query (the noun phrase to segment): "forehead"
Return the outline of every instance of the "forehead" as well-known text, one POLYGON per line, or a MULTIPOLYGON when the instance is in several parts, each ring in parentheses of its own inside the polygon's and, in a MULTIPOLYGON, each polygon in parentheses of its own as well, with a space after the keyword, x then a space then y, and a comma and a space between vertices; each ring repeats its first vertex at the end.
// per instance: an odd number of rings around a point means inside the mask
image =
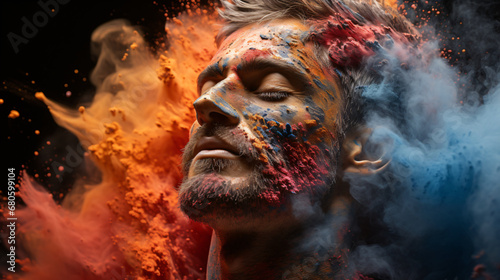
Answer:
POLYGON ((222 59, 235 59, 250 60, 257 57, 267 57, 299 65, 307 60, 308 67, 320 68, 317 62, 310 65, 315 60, 312 48, 312 44, 307 43, 307 39, 310 34, 309 28, 303 24, 299 20, 291 19, 279 20, 270 22, 250 25, 236 31, 223 41, 217 53, 212 60, 212 63, 220 61, 222 59))

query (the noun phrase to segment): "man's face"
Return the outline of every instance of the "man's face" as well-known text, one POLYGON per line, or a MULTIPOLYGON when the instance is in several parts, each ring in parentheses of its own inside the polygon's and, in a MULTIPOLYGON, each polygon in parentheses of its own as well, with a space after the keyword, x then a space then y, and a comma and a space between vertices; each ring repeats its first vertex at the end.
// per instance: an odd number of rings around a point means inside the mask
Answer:
POLYGON ((263 217, 272 212, 287 212, 296 197, 306 198, 308 202, 321 199, 331 188, 334 181, 339 147, 337 138, 339 118, 340 94, 335 77, 328 75, 314 56, 312 44, 306 42, 309 30, 297 20, 281 20, 259 25, 255 24, 239 30, 225 40, 207 68, 200 74, 198 85, 200 96, 194 103, 198 120, 193 124, 191 138, 185 149, 183 160, 185 179, 180 188, 181 208, 193 219, 208 223, 227 218, 263 217))

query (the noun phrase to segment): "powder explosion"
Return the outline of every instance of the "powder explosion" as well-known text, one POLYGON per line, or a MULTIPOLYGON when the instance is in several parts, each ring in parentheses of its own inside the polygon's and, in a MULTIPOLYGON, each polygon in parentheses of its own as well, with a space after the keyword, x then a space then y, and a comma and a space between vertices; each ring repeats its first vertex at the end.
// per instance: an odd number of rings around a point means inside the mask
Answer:
POLYGON ((193 82, 215 52, 215 14, 194 7, 189 13, 174 20, 165 26, 172 46, 157 59, 151 55, 141 35, 124 21, 116 20, 100 26, 92 35, 92 42, 98 46, 99 58, 90 80, 98 87, 92 106, 71 110, 51 101, 38 91, 35 97, 46 103, 56 122, 76 135, 90 157, 102 172, 102 182, 96 185, 75 186, 62 205, 77 205, 68 209, 56 204, 48 192, 25 176, 18 192, 27 207, 16 211, 20 222, 20 236, 31 258, 22 260, 24 273, 21 279, 54 279, 57 270, 57 279, 124 279, 131 275, 136 279, 203 279, 211 231, 205 226, 191 222, 179 211, 176 187, 181 179, 180 161, 181 151, 189 137, 189 128, 194 118, 192 103, 198 94, 193 82))
MULTIPOLYGON (((99 59, 91 78, 98 90, 91 106, 74 110, 65 108, 37 93, 36 97, 46 103, 56 121, 76 135, 102 173, 102 181, 96 185, 75 186, 61 205, 56 204, 51 194, 25 176, 19 192, 27 207, 17 212, 21 226, 19 231, 30 257, 19 261, 25 271, 19 279, 191 279, 204 279, 210 232, 208 227, 189 221, 178 209, 177 187, 182 179, 180 164, 181 151, 189 138, 189 128, 194 119, 192 104, 197 97, 195 81, 200 71, 206 66, 217 49, 213 40, 216 33, 213 14, 195 8, 167 24, 170 48, 157 59, 150 54, 140 33, 123 21, 114 21, 97 28, 91 40, 99 46, 99 59)), ((349 260, 351 268, 368 275, 383 275, 390 279, 465 279, 473 276, 479 279, 494 279, 498 274, 496 268, 500 263, 499 225, 500 221, 498 179, 500 175, 499 124, 500 91, 498 87, 498 69, 494 69, 481 106, 477 96, 472 104, 460 105, 461 89, 475 87, 474 81, 463 87, 469 76, 463 74, 458 85, 455 71, 440 59, 429 54, 439 48, 429 41, 415 57, 402 56, 398 43, 393 48, 374 50, 364 46, 356 51, 374 56, 368 65, 380 73, 384 82, 360 89, 369 109, 367 124, 374 130, 369 142, 374 146, 366 151, 375 155, 383 154, 391 163, 385 172, 367 177, 351 175, 345 179, 351 184, 351 194, 363 207, 363 216, 373 228, 381 228, 380 235, 356 247, 349 260)), ((268 122, 263 123, 275 133, 290 135, 293 128, 268 122)), ((417 4, 404 2, 399 9, 405 13, 417 4)), ((346 63, 337 58, 345 55, 333 50, 333 63, 346 63)), ((353 44, 360 46, 361 38, 353 44)), ((347 63, 358 64, 356 60, 347 63)))

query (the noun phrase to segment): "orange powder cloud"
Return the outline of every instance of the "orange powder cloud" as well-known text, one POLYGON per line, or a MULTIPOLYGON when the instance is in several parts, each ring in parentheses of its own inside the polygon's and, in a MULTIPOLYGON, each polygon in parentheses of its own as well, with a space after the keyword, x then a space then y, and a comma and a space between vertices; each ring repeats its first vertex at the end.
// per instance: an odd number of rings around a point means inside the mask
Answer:
POLYGON ((216 51, 214 39, 216 33, 215 14, 198 10, 180 16, 166 27, 171 47, 158 58, 152 55, 140 33, 123 21, 112 21, 98 28, 92 35, 92 42, 98 46, 99 59, 90 79, 98 90, 91 105, 77 110, 66 108, 48 99, 40 92, 35 96, 44 101, 57 123, 75 134, 88 151, 89 157, 102 171, 102 181, 96 185, 74 186, 61 205, 56 204, 48 191, 32 182, 25 175, 19 194, 27 206, 17 211, 20 227, 17 233, 29 256, 21 261, 24 272, 16 274, 13 278, 30 279, 128 279, 204 279, 211 229, 191 221, 179 210, 176 189, 182 178, 180 165, 182 149, 188 140, 190 127, 195 117, 192 104, 197 95, 195 79, 216 51))

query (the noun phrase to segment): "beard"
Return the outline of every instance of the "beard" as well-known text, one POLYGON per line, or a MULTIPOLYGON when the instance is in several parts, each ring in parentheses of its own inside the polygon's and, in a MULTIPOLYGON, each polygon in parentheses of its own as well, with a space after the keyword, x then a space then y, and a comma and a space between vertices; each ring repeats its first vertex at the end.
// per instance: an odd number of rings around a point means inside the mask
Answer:
POLYGON ((298 139, 307 139, 307 130, 300 124, 292 130, 289 125, 280 127, 275 125, 266 133, 261 133, 257 139, 250 140, 244 131, 236 127, 209 125, 202 126, 192 136, 185 148, 183 156, 183 169, 185 177, 179 189, 181 210, 192 219, 201 222, 209 223, 215 219, 229 218, 233 220, 252 216, 253 218, 266 217, 272 209, 282 211, 291 210, 287 208, 294 196, 306 195, 314 203, 327 197, 335 182, 336 171, 339 148, 330 146, 324 143, 314 144, 298 139), (200 138, 214 136, 235 147, 242 161, 219 158, 208 158, 198 159, 193 167, 194 149, 200 138), (240 180, 232 180, 222 174, 229 174, 243 164, 250 171, 240 180))

